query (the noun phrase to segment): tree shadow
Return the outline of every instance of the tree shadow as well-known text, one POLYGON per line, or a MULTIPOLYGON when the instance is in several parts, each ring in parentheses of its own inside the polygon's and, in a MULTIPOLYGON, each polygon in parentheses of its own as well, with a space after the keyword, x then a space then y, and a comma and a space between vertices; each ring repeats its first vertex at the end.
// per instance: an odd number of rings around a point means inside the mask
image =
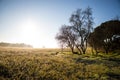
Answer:
POLYGON ((110 72, 105 74, 108 75, 110 79, 111 80, 119 80, 120 78, 120 74, 117 74, 115 73, 110 72))
POLYGON ((106 60, 115 62, 120 63, 120 59, 118 58, 109 58, 106 60))
POLYGON ((100 64, 102 62, 100 61, 99 61, 87 59, 77 58, 79 59, 74 60, 77 62, 75 63, 79 63, 92 64, 100 64))
POLYGON ((115 67, 120 66, 120 59, 118 58, 105 58, 95 59, 85 58, 87 59, 81 58, 78 58, 74 59, 76 63, 83 63, 87 65, 95 64, 99 64, 98 65, 102 63, 104 65, 110 67, 115 67), (112 64, 112 65, 111 66, 111 64, 112 64))
MULTIPOLYGON (((84 63, 86 65, 97 64, 98 65, 102 63, 103 65, 107 66, 106 69, 107 67, 109 71, 105 72, 106 76, 108 76, 109 80, 120 80, 120 74, 116 72, 110 72, 111 70, 111 68, 115 68, 115 69, 120 66, 120 63, 119 65, 120 62, 119 63, 120 60, 120 59, 112 59, 100 60, 98 59, 94 60, 86 59, 78 58, 74 61, 76 61, 76 63, 84 63)), ((119 70, 118 68, 117 70, 119 70)))

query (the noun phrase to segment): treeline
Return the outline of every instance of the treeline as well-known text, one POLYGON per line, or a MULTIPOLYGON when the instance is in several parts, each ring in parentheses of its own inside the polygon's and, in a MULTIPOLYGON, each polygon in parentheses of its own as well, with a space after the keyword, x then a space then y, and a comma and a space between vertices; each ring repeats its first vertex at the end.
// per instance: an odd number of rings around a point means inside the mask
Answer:
POLYGON ((120 49, 120 22, 119 18, 117 18, 113 20, 107 21, 103 23, 95 28, 93 28, 93 23, 94 23, 92 15, 92 9, 89 7, 84 10, 80 9, 77 9, 71 16, 69 20, 70 24, 71 25, 62 25, 59 30, 59 31, 56 36, 55 39, 56 37, 56 39, 60 44, 62 48, 65 47, 69 47, 71 49, 72 53, 85 54, 88 46, 89 44, 92 48, 92 52, 95 52, 97 55, 100 51, 103 52, 107 53, 112 52, 119 51, 120 49), (77 53, 76 51, 77 48, 77 53))
POLYGON ((21 47, 32 48, 32 46, 27 44, 21 43, 12 43, 0 42, 0 47, 21 47))

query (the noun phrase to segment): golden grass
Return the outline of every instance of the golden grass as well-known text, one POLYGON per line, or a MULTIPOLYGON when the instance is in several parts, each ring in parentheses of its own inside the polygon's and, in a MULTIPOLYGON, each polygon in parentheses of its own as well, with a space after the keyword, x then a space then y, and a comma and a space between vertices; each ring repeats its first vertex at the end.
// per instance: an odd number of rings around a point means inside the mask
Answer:
MULTIPOLYGON (((87 57, 86 58, 87 53, 86 55, 66 54, 65 53, 67 52, 61 53, 60 51, 62 50, 58 49, 45 49, 23 48, 0 48, 0 80, 97 80, 110 80, 108 79, 116 80, 120 78, 119 76, 120 72, 120 65, 118 61, 115 61, 111 60, 111 62, 108 58, 110 57, 103 58, 99 56, 97 57, 91 56, 89 53, 87 57), (54 53, 58 52, 60 53, 56 54, 54 53), (111 69, 112 67, 112 71, 110 71, 111 69), (112 75, 114 76, 111 76, 112 75)), ((67 53, 69 53, 68 51, 67 53)))

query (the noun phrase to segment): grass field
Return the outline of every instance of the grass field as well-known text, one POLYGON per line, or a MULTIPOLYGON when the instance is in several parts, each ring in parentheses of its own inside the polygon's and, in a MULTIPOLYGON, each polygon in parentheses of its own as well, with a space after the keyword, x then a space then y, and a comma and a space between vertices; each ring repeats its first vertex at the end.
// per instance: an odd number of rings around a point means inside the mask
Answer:
POLYGON ((82 55, 72 54, 69 52, 65 52, 61 53, 59 49, 32 49, 25 48, 27 49, 21 48, 2 48, 1 46, 0 51, 0 80, 120 80, 120 57, 119 53, 114 53, 106 55, 101 53, 97 56, 96 56, 89 54, 82 55), (59 52, 57 55, 56 52, 59 52))

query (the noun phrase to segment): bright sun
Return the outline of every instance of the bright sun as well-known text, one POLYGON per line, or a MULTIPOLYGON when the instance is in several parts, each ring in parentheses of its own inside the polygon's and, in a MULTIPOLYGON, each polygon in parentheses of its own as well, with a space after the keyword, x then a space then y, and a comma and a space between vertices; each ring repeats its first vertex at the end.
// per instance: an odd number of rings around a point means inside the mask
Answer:
POLYGON ((40 21, 35 18, 31 17, 26 17, 28 18, 24 18, 23 21, 22 20, 19 24, 19 36, 20 34, 19 39, 20 44, 21 42, 24 43, 32 45, 34 48, 43 48, 41 47, 52 48, 54 45, 56 48, 56 44, 54 40, 50 39, 51 34, 49 34, 45 28, 46 26, 42 24, 46 24, 44 22, 40 21))
POLYGON ((39 33, 37 32, 39 32, 37 28, 37 24, 36 21, 30 18, 26 19, 28 20, 23 21, 22 26, 21 30, 22 28, 21 32, 22 38, 24 43, 30 44, 36 47, 38 47, 39 44, 38 43, 39 38, 38 37, 39 33))

